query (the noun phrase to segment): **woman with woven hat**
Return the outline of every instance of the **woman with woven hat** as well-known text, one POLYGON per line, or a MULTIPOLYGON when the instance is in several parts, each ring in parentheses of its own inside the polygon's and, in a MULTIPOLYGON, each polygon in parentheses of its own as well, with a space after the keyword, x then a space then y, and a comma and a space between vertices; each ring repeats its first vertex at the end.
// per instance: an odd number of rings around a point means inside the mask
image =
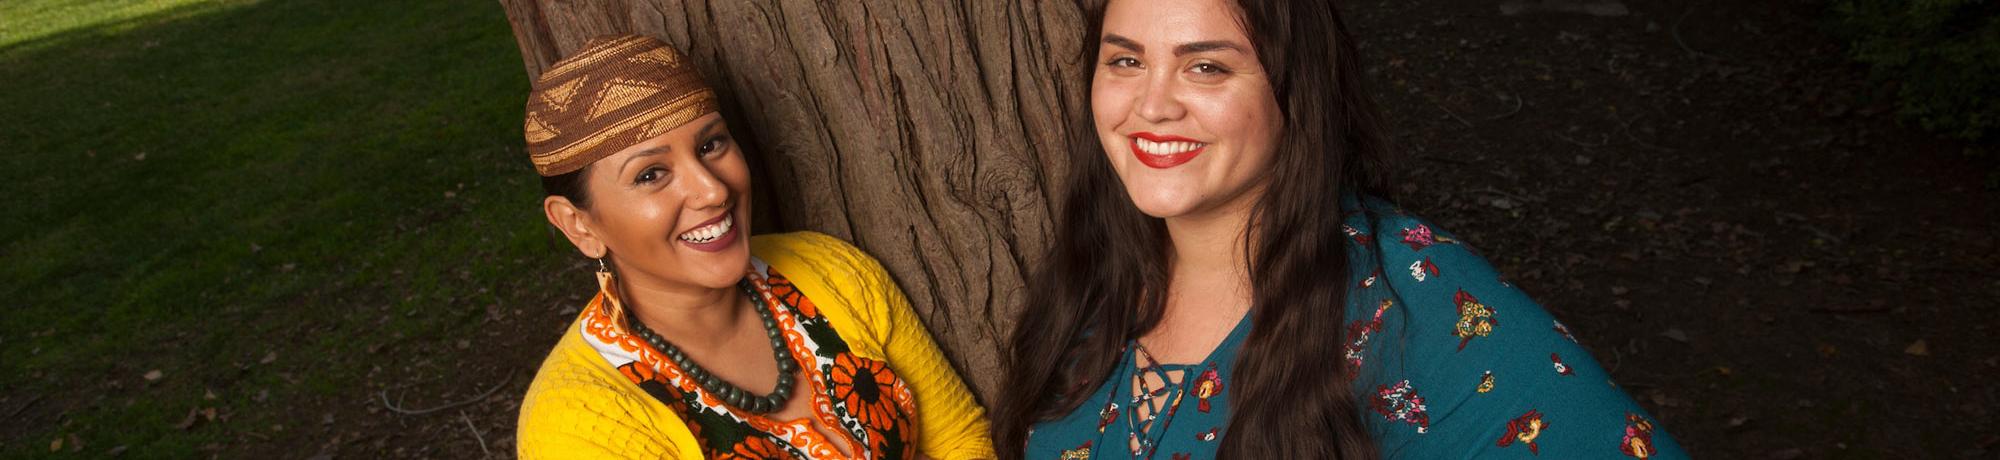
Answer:
POLYGON ((993 456, 984 415, 928 335, 897 287, 875 260, 839 239, 808 232, 748 237, 751 191, 747 164, 718 111, 714 94, 684 55, 658 40, 635 35, 597 38, 535 80, 527 105, 525 133, 530 155, 549 195, 542 204, 547 217, 583 255, 597 260, 598 292, 542 365, 522 404, 518 444, 521 457, 767 458, 984 458, 993 456))

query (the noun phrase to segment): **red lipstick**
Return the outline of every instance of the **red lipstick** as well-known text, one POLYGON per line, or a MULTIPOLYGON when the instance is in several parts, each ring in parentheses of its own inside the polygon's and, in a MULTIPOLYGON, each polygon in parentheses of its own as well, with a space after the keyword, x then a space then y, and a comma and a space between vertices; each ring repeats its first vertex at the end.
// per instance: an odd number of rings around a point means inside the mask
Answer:
POLYGON ((1136 132, 1131 134, 1130 149, 1139 161, 1149 167, 1157 169, 1164 169, 1174 167, 1190 161, 1205 150, 1206 144, 1193 139, 1177 136, 1163 135, 1146 132, 1136 132), (1140 147, 1141 139, 1150 143, 1183 142, 1203 144, 1183 152, 1168 154, 1155 154, 1147 152, 1140 147))

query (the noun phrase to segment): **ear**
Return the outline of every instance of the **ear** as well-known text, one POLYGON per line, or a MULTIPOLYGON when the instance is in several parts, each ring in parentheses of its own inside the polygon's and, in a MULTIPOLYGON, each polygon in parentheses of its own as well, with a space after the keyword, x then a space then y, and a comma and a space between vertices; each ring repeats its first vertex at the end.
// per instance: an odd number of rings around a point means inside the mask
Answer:
POLYGON ((577 207, 566 197, 552 195, 544 199, 544 211, 549 222, 563 232, 570 242, 585 256, 595 259, 604 257, 609 251, 600 237, 593 231, 594 221, 587 212, 577 207))

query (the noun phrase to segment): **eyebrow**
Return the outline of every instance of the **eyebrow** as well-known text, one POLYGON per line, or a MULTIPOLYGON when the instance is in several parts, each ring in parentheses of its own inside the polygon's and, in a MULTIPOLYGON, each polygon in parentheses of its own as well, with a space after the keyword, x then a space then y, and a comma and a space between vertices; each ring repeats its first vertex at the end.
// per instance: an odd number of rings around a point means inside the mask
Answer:
POLYGON ((699 130, 700 136, 698 137, 706 137, 717 133, 718 129, 717 128, 725 122, 725 118, 721 117, 717 117, 706 124, 699 130))
POLYGON ((1132 51, 1143 53, 1144 47, 1133 40, 1116 34, 1105 34, 1102 39, 1103 43, 1126 48, 1132 51))
POLYGON ((667 153, 671 151, 671 146, 662 145, 642 150, 628 157, 621 164, 618 170, 622 172, 626 170, 632 162, 641 158, 651 156, 663 154, 667 153))
MULTIPOLYGON (((663 145, 642 150, 630 156, 620 165, 619 170, 624 171, 629 165, 633 161, 643 157, 651 156, 668 153, 672 151, 671 145, 663 145)), ((718 117, 701 127, 697 137, 706 137, 716 133, 718 128, 726 119, 718 117)))
POLYGON ((1177 45, 1174 49, 1174 54, 1178 56, 1197 53, 1230 50, 1247 53, 1246 49, 1234 42, 1219 40, 1201 41, 1188 43, 1177 45))
MULTIPOLYGON (((1246 47, 1232 41, 1220 40, 1209 40, 1181 44, 1174 47, 1174 55, 1179 56, 1197 53, 1232 50, 1247 53, 1246 47)), ((1115 34, 1105 34, 1102 39, 1103 43, 1125 48, 1135 52, 1144 53, 1144 46, 1129 38, 1115 34)))

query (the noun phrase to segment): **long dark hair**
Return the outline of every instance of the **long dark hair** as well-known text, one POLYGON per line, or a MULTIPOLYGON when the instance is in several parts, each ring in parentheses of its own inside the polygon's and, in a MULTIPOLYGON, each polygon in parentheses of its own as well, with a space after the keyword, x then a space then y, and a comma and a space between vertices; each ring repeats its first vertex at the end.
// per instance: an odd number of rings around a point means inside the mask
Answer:
MULTIPOLYGON (((1242 21, 1268 74, 1284 120, 1267 187, 1255 205, 1248 227, 1255 232, 1248 270, 1254 287, 1250 334, 1239 355, 1229 384, 1232 412, 1218 455, 1224 458, 1376 458, 1375 447, 1363 428, 1342 352, 1348 264, 1343 218, 1343 193, 1388 196, 1389 166, 1382 117, 1362 86, 1363 71, 1353 40, 1330 1, 1241 0, 1242 21)), ((995 439, 1003 458, 1021 458, 1030 425, 1072 412, 1107 379, 1125 344, 1153 329, 1162 317, 1167 289, 1169 240, 1162 220, 1143 215, 1126 194, 1095 138, 1077 142, 1056 227, 1064 230, 1038 271, 1004 356, 1008 370, 995 416, 995 439)), ((1085 56, 1096 59, 1105 5, 1103 0, 1085 0, 1090 19, 1085 56)))

